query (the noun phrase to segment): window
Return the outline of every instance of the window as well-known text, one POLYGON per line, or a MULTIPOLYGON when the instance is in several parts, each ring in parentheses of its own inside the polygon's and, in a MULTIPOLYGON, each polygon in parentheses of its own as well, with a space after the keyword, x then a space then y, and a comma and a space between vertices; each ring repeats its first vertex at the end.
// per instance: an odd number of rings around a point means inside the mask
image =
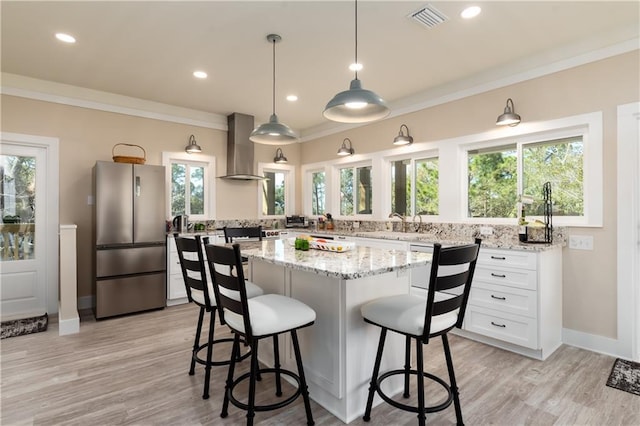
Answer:
POLYGON ((266 178, 259 183, 259 201, 258 199, 259 215, 262 217, 280 217, 293 214, 295 209, 294 191, 294 167, 286 165, 274 164, 260 163, 258 169, 258 173, 266 178))
POLYGON ((312 215, 322 215, 326 212, 325 208, 326 204, 326 173, 323 171, 319 171, 315 172, 311 172, 311 211, 312 215))
POLYGON ((544 182, 551 182, 554 216, 584 216, 584 172, 583 159, 584 149, 582 137, 567 139, 524 145, 522 151, 523 167, 523 188, 522 193, 534 197, 534 203, 527 207, 527 214, 536 215, 543 215, 544 206, 540 198, 544 182))
POLYGON ((394 161, 391 164, 391 212, 394 212, 410 216, 415 215, 438 215, 438 188, 439 182, 438 161, 437 157, 414 160, 409 159, 394 161))
POLYGON ((283 215, 285 214, 285 173, 273 171, 264 171, 265 180, 263 180, 262 197, 262 213, 264 216, 283 215))
POLYGON ((551 182, 554 216, 581 217, 585 215, 584 196, 584 148, 582 135, 573 137, 539 142, 523 142, 467 152, 468 196, 468 218, 514 218, 518 216, 517 205, 520 193, 533 198, 533 204, 527 205, 526 215, 543 216, 542 188, 545 182, 551 182))
POLYGON ((214 180, 209 176, 215 176, 215 157, 199 154, 173 153, 163 152, 163 162, 167 176, 167 186, 169 190, 168 205, 168 217, 184 214, 189 216, 191 220, 205 220, 214 218, 214 211, 213 207, 215 198, 214 180))
POLYGON ((372 185, 371 166, 364 166, 362 167, 356 167, 342 168, 339 170, 340 184, 340 215, 345 216, 351 216, 357 214, 372 214, 372 185))
POLYGON ((468 217, 478 218, 476 217, 488 218, 492 217, 507 218, 515 218, 517 214, 516 208, 517 196, 517 150, 515 145, 468 151, 468 217))
POLYGON ((171 163, 171 216, 182 214, 186 214, 191 216, 200 215, 204 215, 204 194, 205 190, 204 173, 205 167, 199 164, 181 163, 171 163))

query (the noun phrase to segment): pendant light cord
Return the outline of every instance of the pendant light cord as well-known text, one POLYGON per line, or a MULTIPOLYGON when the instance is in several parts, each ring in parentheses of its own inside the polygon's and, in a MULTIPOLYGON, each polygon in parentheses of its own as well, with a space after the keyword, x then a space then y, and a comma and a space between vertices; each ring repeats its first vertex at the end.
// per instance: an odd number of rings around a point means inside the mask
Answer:
POLYGON ((272 105, 273 115, 275 115, 275 92, 276 78, 275 73, 276 75, 275 53, 275 49, 276 41, 274 38, 273 43, 273 81, 272 88, 273 86, 272 101, 273 99, 272 105))
POLYGON ((358 13, 357 0, 355 0, 355 78, 357 81, 358 77, 358 13))

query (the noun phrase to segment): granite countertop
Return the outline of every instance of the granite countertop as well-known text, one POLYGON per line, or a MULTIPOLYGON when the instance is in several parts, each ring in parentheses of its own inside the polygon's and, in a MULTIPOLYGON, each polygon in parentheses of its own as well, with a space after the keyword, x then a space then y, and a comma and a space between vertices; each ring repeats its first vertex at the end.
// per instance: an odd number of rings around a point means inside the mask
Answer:
POLYGON ((431 262, 432 254, 398 250, 380 249, 355 245, 351 250, 343 252, 335 252, 311 249, 307 251, 296 250, 288 240, 265 240, 261 242, 247 242, 241 243, 241 253, 248 258, 255 258, 270 263, 295 269, 317 273, 330 277, 345 279, 354 279, 383 274, 388 272, 405 270, 417 266, 426 265, 431 262))
MULTIPOLYGON (((426 244, 440 243, 444 246, 467 244, 474 242, 473 236, 466 239, 460 237, 450 236, 447 238, 442 238, 436 235, 413 232, 371 231, 318 230, 317 231, 306 228, 295 228, 289 230, 303 233, 311 235, 334 236, 345 236, 405 241, 426 244)), ((564 242, 544 243, 524 243, 510 239, 504 240, 498 240, 482 237, 482 248, 506 249, 537 252, 549 250, 564 246, 564 242)))

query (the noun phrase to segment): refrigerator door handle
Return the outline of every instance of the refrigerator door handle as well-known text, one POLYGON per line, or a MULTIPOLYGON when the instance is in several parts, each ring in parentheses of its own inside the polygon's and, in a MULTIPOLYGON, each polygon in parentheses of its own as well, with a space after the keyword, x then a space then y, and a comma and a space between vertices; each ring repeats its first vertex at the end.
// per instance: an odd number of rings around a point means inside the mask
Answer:
POLYGON ((141 192, 141 181, 140 176, 136 176, 135 181, 135 192, 137 197, 139 197, 141 192))

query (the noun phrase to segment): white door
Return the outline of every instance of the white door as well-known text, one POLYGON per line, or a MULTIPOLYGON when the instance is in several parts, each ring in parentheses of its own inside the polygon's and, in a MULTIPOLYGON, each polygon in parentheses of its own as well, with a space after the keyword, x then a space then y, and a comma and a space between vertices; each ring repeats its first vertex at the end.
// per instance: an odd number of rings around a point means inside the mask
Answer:
POLYGON ((57 164, 57 140, 45 138, 3 133, 0 154, 0 230, 0 312, 3 320, 29 317, 57 312, 57 265, 58 261, 57 234, 58 206, 57 171, 55 179, 51 179, 50 167, 54 157, 57 164))

